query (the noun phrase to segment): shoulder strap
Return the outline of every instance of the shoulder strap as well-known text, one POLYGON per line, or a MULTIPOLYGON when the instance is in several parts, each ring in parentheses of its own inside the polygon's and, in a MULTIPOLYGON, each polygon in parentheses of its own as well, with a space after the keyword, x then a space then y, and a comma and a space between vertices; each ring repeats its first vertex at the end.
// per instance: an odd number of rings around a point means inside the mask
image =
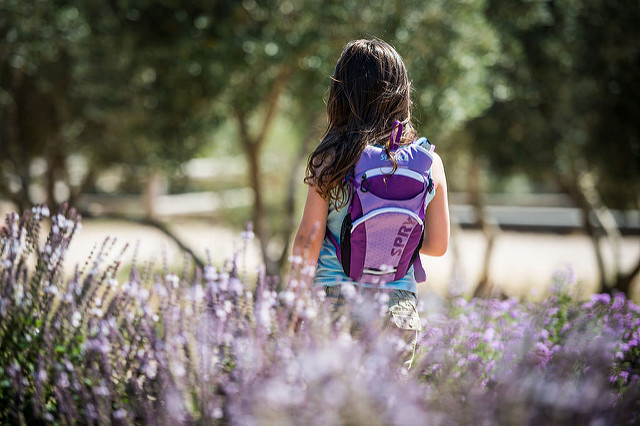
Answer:
MULTIPOLYGON (((422 264, 419 253, 418 254, 413 262, 414 270, 414 277, 418 283, 426 281, 426 273, 422 264)), ((425 137, 421 137, 412 143, 426 150, 430 153, 433 153, 435 150, 435 146, 425 137)), ((431 179, 429 179, 429 184, 433 185, 431 179)), ((432 189, 428 189, 429 193, 432 189)))
POLYGON ((413 142, 413 144, 414 144, 421 147, 425 149, 429 152, 431 153, 435 151, 435 147, 426 137, 422 137, 413 142))
POLYGON ((327 226, 326 231, 326 235, 331 243, 333 244, 336 249, 338 249, 338 243, 337 241, 327 226))
POLYGON ((423 266, 421 262, 420 256, 418 255, 415 260, 413 264, 414 268, 414 276, 416 280, 418 283, 426 281, 426 273, 423 266))

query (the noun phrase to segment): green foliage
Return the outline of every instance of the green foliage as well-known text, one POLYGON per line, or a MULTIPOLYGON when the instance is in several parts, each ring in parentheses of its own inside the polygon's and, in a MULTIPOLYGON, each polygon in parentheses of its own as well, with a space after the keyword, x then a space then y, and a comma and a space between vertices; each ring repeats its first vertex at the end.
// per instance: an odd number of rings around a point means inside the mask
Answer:
POLYGON ((259 133, 261 127, 255 122, 265 111, 274 82, 283 72, 288 76, 282 108, 303 139, 313 118, 321 112, 329 75, 343 45, 354 37, 380 37, 394 43, 406 59, 416 86, 418 115, 428 115, 427 127, 430 134, 452 129, 486 109, 489 96, 482 82, 497 53, 497 40, 482 14, 483 1, 453 3, 391 2, 250 1, 233 3, 220 1, 102 2, 87 0, 42 2, 9 0, 0 4, 0 74, 0 118, 4 124, 0 140, 5 156, 0 191, 25 204, 30 200, 29 187, 33 180, 42 181, 49 192, 56 181, 66 182, 78 195, 91 186, 97 169, 120 163, 131 169, 172 168, 195 155, 207 141, 204 135, 238 110, 251 119, 253 133, 259 133), (84 183, 66 175, 66 159, 77 152, 89 159, 84 183), (33 175, 29 163, 43 157, 48 176, 33 175))
POLYGON ((491 169, 504 174, 524 170, 535 179, 563 180, 574 186, 580 174, 590 173, 595 176, 598 190, 607 205, 619 208, 637 208, 640 194, 640 138, 637 123, 640 118, 640 86, 635 75, 640 59, 638 20, 640 16, 640 7, 597 0, 551 2, 489 2, 486 15, 497 32, 503 46, 502 54, 494 66, 489 80, 493 88, 493 105, 484 116, 470 122, 466 129, 472 136, 474 142, 470 147, 476 154, 489 159, 491 169))
POLYGON ((345 42, 359 37, 379 37, 393 43, 406 60, 414 88, 415 112, 421 132, 434 140, 445 153, 488 157, 491 169, 505 175, 525 169, 535 178, 547 178, 557 171, 571 177, 583 169, 596 173, 601 192, 609 204, 628 207, 636 202, 640 148, 637 136, 639 81, 634 77, 638 64, 637 30, 638 8, 596 0, 548 2, 500 2, 480 0, 462 2, 376 1, 371 2, 294 0, 157 2, 139 1, 126 2, 6 0, 0 6, 0 147, 4 154, 0 179, 0 192, 25 206, 31 202, 30 184, 40 181, 50 193, 57 181, 70 185, 72 199, 92 186, 98 170, 119 163, 127 175, 142 180, 150 169, 161 167, 172 171, 212 142, 206 136, 224 120, 234 120, 238 110, 247 117, 251 134, 258 136, 277 76, 287 76, 279 110, 292 125, 289 141, 299 141, 322 130, 310 125, 323 110, 322 100, 335 62, 345 42), (79 178, 68 171, 68 157, 79 152, 88 162, 79 178), (32 162, 43 158, 45 172, 35 172, 32 162), (455 137, 462 126, 470 137, 455 137))
POLYGON ((28 188, 33 180, 43 180, 50 200, 56 180, 64 182, 72 188, 72 195, 79 195, 91 186, 100 168, 115 164, 145 170, 161 167, 173 169, 196 153, 204 143, 203 133, 216 123, 216 117, 210 113, 210 103, 224 84, 224 78, 203 73, 217 63, 212 48, 224 28, 212 24, 206 14, 224 17, 228 12, 227 2, 207 2, 182 9, 172 2, 131 4, 115 2, 97 2, 89 0, 42 2, 28 0, 3 2, 0 6, 0 37, 7 41, 0 46, 0 119, 4 124, 0 137, 0 145, 6 154, 0 184, 1 191, 23 206, 33 202, 28 188), (80 177, 68 176, 67 158, 78 152, 89 161, 80 177), (39 158, 44 160, 46 176, 40 178, 30 169, 32 161, 39 158))

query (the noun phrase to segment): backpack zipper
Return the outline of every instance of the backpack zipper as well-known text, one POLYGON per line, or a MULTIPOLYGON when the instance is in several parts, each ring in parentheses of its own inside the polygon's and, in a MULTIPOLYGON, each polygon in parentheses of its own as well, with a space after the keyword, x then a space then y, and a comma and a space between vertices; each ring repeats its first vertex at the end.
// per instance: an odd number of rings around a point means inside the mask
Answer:
POLYGON ((380 214, 391 213, 401 213, 410 216, 418 222, 422 227, 423 222, 417 214, 409 210, 401 208, 395 207, 388 207, 374 210, 363 216, 354 222, 352 224, 351 233, 353 233, 357 226, 369 219, 376 216, 380 214))
MULTIPOLYGON (((380 175, 392 175, 393 170, 391 167, 381 167, 367 170, 363 175, 362 178, 363 179, 369 178, 380 175)), ((412 178, 421 182, 425 182, 425 176, 421 173, 408 169, 398 168, 393 174, 412 178)))
POLYGON ((361 192, 365 193, 369 192, 370 185, 368 179, 367 181, 367 177, 366 173, 362 175, 360 188, 361 192))

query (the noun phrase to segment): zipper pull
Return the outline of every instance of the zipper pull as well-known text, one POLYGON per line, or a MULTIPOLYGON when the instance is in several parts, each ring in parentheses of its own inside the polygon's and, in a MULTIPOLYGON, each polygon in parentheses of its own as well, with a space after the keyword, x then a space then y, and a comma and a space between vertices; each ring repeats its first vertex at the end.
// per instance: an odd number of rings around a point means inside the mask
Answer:
POLYGON ((365 193, 369 191, 369 183, 366 176, 366 172, 362 177, 360 188, 361 192, 365 193))

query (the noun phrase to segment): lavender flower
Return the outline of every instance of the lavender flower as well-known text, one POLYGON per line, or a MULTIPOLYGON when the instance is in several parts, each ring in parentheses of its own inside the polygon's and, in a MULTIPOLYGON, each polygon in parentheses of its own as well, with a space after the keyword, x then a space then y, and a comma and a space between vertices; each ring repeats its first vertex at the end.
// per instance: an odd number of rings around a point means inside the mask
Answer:
MULTIPOLYGON (((586 304, 570 299, 575 276, 569 266, 554 273, 555 293, 540 303, 512 300, 424 297, 423 328, 418 336, 416 358, 410 371, 403 370, 398 354, 408 342, 388 333, 387 294, 368 300, 354 286, 343 286, 343 293, 349 302, 337 317, 324 306, 324 291, 310 288, 314 268, 294 255, 292 272, 283 291, 276 291, 276 282, 259 271, 256 283, 249 281, 246 273, 238 274, 238 256, 218 269, 210 264, 192 274, 187 260, 181 273, 170 270, 167 260, 158 274, 151 261, 139 268, 134 260, 127 278, 118 278, 124 250, 109 264, 107 260, 116 243, 112 238, 96 246, 88 261, 66 279, 61 271, 69 241, 79 227, 77 214, 65 209, 51 217, 52 228, 45 240, 38 237, 40 223, 52 215, 43 206, 28 211, 28 217, 8 216, 0 241, 0 423, 15 423, 26 417, 50 422, 255 424, 260 423, 360 424, 379 423, 492 424, 513 423, 524 418, 533 423, 633 423, 640 394, 640 308, 620 295, 594 295, 586 304)), ((252 237, 249 227, 240 237, 245 245, 252 237)))

